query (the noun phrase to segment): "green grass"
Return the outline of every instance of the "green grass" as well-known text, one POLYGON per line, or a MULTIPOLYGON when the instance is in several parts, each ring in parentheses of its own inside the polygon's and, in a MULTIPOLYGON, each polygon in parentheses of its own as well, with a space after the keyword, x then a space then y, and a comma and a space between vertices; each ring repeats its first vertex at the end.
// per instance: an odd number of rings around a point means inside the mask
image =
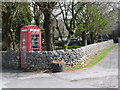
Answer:
MULTIPOLYGON (((76 46, 72 45, 74 46, 68 46, 68 49, 74 49, 82 47, 83 46, 76 46)), ((55 49, 62 49, 62 46, 55 46, 55 49)))
POLYGON ((95 56, 90 58, 91 59, 85 60, 87 61, 84 66, 79 64, 77 64, 74 66, 66 67, 66 71, 70 71, 82 69, 88 68, 93 66, 97 64, 102 60, 103 60, 103 57, 104 59, 107 55, 113 48, 117 47, 117 45, 112 45, 111 47, 107 48, 100 52, 96 55, 95 56))
POLYGON ((82 47, 83 46, 68 46, 68 49, 74 49, 82 47))

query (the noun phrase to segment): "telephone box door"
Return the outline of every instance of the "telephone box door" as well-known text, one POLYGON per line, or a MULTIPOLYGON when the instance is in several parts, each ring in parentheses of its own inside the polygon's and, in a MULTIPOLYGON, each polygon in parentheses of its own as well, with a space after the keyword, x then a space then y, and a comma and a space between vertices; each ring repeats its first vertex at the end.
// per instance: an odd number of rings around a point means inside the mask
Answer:
POLYGON ((27 39, 26 41, 27 37, 26 34, 24 34, 20 37, 22 37, 21 45, 22 43, 21 48, 21 68, 26 68, 26 60, 25 62, 26 58, 26 46, 27 42, 26 44, 27 39))

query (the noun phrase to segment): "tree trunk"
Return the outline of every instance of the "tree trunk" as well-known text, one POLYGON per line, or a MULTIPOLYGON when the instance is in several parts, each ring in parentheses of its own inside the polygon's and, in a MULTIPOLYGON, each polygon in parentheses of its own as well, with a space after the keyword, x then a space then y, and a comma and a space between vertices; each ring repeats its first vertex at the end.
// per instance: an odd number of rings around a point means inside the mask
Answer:
POLYGON ((39 17, 35 19, 34 18, 35 21, 35 23, 38 27, 40 24, 39 17))
POLYGON ((95 42, 94 33, 91 32, 90 35, 90 44, 96 43, 95 42))
POLYGON ((101 39, 100 37, 101 41, 102 42, 103 42, 103 38, 102 35, 100 35, 101 39))
POLYGON ((82 45, 85 46, 87 45, 87 36, 85 31, 83 31, 82 34, 82 45))
POLYGON ((69 34, 67 38, 67 40, 64 44, 64 49, 68 49, 68 45, 69 45, 71 38, 71 34, 69 34))
POLYGON ((64 48, 65 50, 68 49, 68 45, 70 42, 70 40, 69 40, 64 44, 64 48))
POLYGON ((51 33, 51 38, 52 38, 51 42, 52 50, 56 49, 55 48, 54 40, 55 42, 54 35, 55 28, 56 27, 52 26, 51 33))
POLYGON ((43 27, 45 30, 45 36, 46 50, 48 51, 52 50, 52 45, 51 44, 52 40, 51 29, 50 31, 51 27, 50 29, 51 21, 50 22, 51 18, 51 13, 47 12, 45 12, 44 15, 44 23, 43 27))

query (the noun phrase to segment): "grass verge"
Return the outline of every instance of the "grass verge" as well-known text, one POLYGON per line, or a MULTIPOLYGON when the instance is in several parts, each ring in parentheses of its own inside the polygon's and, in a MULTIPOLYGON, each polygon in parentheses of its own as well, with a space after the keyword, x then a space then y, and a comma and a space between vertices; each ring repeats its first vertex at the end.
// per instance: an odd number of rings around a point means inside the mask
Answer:
MULTIPOLYGON (((83 46, 78 46, 72 45, 74 46, 68 46, 68 49, 74 49, 82 47, 83 46)), ((55 46, 55 48, 56 50, 63 49, 62 46, 55 46)))
POLYGON ((97 54, 93 57, 92 57, 87 60, 86 61, 84 65, 82 65, 78 64, 74 66, 70 66, 65 68, 66 71, 70 71, 82 69, 88 68, 93 66, 97 64, 102 60, 103 60, 103 57, 104 59, 107 55, 113 48, 117 47, 117 45, 112 45, 112 46, 103 50, 97 54))

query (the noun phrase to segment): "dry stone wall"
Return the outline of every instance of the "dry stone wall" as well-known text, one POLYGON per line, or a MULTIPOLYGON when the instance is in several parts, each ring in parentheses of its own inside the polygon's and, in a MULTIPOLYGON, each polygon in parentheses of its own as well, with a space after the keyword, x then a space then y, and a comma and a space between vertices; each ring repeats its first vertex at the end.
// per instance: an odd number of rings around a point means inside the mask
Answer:
POLYGON ((2 52, 2 67, 5 68, 9 68, 18 69, 20 66, 20 53, 17 51, 10 51, 8 52, 2 52))
MULTIPOLYGON (((39 51, 35 52, 31 51, 26 53, 26 58, 27 70, 37 70, 46 68, 50 68, 50 63, 51 61, 57 59, 55 58, 59 58, 65 61, 66 63, 66 65, 73 66, 71 65, 80 64, 84 64, 84 60, 85 61, 90 57, 96 54, 100 51, 111 46, 112 44, 113 46, 113 40, 108 40, 110 41, 106 41, 98 43, 93 44, 83 47, 75 49, 62 50, 48 51, 39 51)), ((19 53, 15 52, 14 55, 12 51, 12 53, 10 52, 6 52, 8 53, 3 54, 3 62, 7 62, 9 65, 7 66, 11 66, 11 65, 15 67, 15 66, 18 67, 19 67, 19 53), (7 55, 9 56, 6 56, 7 55)))

